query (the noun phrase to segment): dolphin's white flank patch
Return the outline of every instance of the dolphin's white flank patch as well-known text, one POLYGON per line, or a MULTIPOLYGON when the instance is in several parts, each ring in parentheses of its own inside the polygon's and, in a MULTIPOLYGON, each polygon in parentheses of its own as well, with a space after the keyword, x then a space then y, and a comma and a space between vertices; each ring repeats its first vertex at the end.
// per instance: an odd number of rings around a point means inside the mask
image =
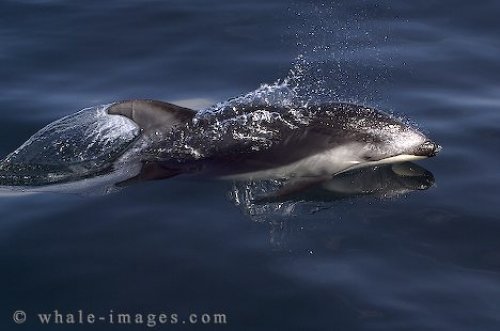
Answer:
POLYGON ((403 154, 375 161, 362 161, 360 158, 362 147, 355 144, 344 145, 319 154, 314 155, 281 167, 254 172, 220 177, 221 179, 240 180, 272 178, 305 177, 310 177, 330 175, 336 175, 346 171, 365 167, 406 162, 420 160, 428 157, 403 154))
POLYGON ((396 156, 390 157, 376 161, 373 161, 365 162, 345 170, 349 170, 363 167, 390 164, 391 164, 414 161, 424 159, 428 157, 424 156, 417 156, 413 155, 403 154, 402 155, 398 155, 396 156))

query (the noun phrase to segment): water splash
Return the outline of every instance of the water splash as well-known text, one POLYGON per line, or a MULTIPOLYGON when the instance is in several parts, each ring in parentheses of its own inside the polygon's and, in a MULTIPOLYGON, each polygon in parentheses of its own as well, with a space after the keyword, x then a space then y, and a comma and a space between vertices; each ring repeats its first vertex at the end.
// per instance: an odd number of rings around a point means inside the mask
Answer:
POLYGON ((216 104, 216 105, 200 110, 184 130, 178 130, 169 134, 161 142, 153 143, 144 153, 147 159, 160 160, 170 159, 185 160, 207 158, 216 153, 220 156, 237 146, 239 151, 256 151, 268 148, 275 142, 285 137, 289 130, 293 130, 309 124, 312 117, 309 105, 321 103, 321 98, 306 80, 305 74, 309 63, 300 55, 295 61, 292 68, 284 79, 280 79, 271 84, 263 84, 255 90, 216 104))
POLYGON ((36 185, 40 183, 44 184, 79 178, 98 173, 109 167, 112 161, 122 154, 139 135, 140 131, 136 124, 125 117, 108 115, 106 110, 109 105, 97 106, 99 107, 88 108, 62 118, 48 125, 36 133, 20 147, 6 157, 0 164, 0 182, 4 185, 36 185))

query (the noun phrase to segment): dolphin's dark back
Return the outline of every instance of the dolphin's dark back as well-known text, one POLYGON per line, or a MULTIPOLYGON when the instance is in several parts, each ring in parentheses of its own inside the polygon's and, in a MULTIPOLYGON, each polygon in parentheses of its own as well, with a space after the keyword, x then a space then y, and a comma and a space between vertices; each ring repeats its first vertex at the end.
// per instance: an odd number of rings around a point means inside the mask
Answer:
MULTIPOLYGON (((260 112, 279 114, 279 120, 262 121, 257 124, 252 123, 242 124, 235 121, 226 121, 232 117, 216 113, 200 120, 196 126, 188 128, 189 132, 184 135, 193 139, 189 143, 200 151, 205 151, 203 161, 212 163, 215 169, 222 171, 229 170, 237 172, 255 171, 278 167, 318 154, 347 143, 356 142, 378 142, 369 140, 376 139, 365 130, 359 130, 360 126, 374 128, 391 125, 402 125, 388 114, 372 108, 346 103, 332 103, 332 104, 293 108, 288 108, 268 106, 255 106, 243 105, 234 107, 239 115, 250 114, 260 112), (258 130, 269 133, 264 144, 250 140, 244 141, 236 137, 241 134, 250 136, 253 130, 258 130), (198 138, 210 130, 215 131, 225 131, 211 144, 205 139, 198 138), (297 120, 297 113, 304 114, 308 119, 302 122, 297 120)), ((167 160, 169 155, 164 155, 167 160)))

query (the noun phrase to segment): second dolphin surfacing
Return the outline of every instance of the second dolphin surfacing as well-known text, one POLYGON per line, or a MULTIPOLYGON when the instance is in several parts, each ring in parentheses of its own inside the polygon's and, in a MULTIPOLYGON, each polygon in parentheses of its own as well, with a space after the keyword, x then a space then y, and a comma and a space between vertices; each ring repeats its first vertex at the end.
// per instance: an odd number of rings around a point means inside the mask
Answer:
POLYGON ((54 122, 38 132, 19 148, 0 162, 0 185, 29 186, 41 186, 73 181, 103 175, 129 163, 140 163, 142 168, 138 174, 133 174, 135 180, 159 179, 187 173, 201 173, 211 176, 241 179, 282 178, 322 180, 349 170, 367 166, 416 160, 436 155, 441 148, 416 128, 389 114, 369 107, 345 103, 337 103, 292 107, 283 107, 254 104, 232 104, 215 111, 198 112, 157 100, 130 100, 79 112, 54 122))

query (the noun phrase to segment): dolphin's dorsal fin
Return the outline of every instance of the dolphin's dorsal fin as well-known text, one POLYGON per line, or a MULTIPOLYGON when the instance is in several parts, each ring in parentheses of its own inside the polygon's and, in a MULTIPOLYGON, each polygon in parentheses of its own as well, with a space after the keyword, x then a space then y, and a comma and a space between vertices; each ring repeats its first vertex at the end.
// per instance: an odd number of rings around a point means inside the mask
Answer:
POLYGON ((172 104, 156 100, 146 100, 138 99, 136 100, 128 100, 115 103, 108 108, 108 114, 113 114, 125 116, 135 122, 142 130, 146 132, 159 129, 164 132, 176 126, 184 125, 190 121, 191 121, 195 114, 195 111, 187 108, 182 107, 172 104))

